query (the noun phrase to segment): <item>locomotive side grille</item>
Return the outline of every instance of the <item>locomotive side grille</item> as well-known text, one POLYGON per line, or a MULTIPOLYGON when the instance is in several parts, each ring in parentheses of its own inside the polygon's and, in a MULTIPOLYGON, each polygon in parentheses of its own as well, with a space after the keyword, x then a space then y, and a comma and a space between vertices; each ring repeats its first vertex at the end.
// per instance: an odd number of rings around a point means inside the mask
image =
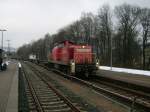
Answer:
POLYGON ((75 63, 82 64, 88 64, 92 63, 92 54, 90 53, 75 53, 74 56, 75 63))
POLYGON ((74 57, 75 63, 80 64, 91 64, 92 62, 92 55, 91 51, 92 53, 91 48, 84 46, 85 47, 80 47, 75 49, 74 57))

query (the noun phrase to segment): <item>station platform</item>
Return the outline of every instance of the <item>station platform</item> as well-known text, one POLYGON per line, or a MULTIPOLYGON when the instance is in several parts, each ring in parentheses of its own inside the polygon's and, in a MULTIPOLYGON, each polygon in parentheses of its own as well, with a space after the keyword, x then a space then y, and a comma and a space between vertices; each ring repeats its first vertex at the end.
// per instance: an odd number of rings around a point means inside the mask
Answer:
POLYGON ((17 112, 18 110, 18 62, 16 61, 11 60, 10 62, 9 60, 9 63, 7 67, 7 70, 5 71, 0 71, 0 112, 17 112))
POLYGON ((121 72, 109 70, 105 70, 101 69, 97 72, 97 75, 110 78, 117 80, 118 80, 126 82, 133 84, 144 86, 150 88, 150 76, 146 75, 143 74, 143 75, 136 74, 130 73, 121 72))

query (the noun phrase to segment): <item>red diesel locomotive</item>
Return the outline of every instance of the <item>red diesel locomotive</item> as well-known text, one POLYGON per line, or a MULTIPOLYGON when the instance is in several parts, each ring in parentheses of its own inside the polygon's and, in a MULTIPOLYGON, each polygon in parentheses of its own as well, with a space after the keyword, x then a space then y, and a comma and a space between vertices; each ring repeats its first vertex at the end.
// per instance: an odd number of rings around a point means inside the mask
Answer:
POLYGON ((69 41, 64 41, 62 42, 53 48, 52 53, 50 53, 48 57, 50 67, 51 66, 52 68, 52 66, 58 69, 64 70, 70 74, 83 73, 87 76, 90 75, 98 69, 99 65, 99 61, 97 59, 96 61, 95 55, 92 51, 92 47, 88 45, 77 45, 69 41))

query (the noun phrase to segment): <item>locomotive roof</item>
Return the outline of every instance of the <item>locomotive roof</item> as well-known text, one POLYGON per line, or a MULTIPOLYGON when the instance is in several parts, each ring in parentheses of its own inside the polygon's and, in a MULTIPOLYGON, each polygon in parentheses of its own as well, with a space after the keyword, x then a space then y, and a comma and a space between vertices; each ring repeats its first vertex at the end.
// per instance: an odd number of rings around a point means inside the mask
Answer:
POLYGON ((68 42, 73 44, 75 42, 73 42, 69 40, 63 40, 65 41, 61 41, 60 43, 64 43, 68 42))
POLYGON ((66 44, 68 42, 70 44, 76 45, 79 46, 91 46, 87 44, 82 42, 78 43, 73 42, 69 40, 63 40, 65 41, 61 41, 57 43, 55 43, 55 46, 57 46, 61 44, 66 44))
POLYGON ((59 44, 66 43, 66 42, 77 45, 86 45, 87 47, 88 44, 82 42, 76 43, 72 41, 68 40, 65 40, 58 43, 59 44))
POLYGON ((65 41, 62 41, 55 43, 55 47, 56 46, 60 44, 61 44, 65 43, 64 44, 67 42, 73 44, 75 43, 68 40, 63 40, 65 41))

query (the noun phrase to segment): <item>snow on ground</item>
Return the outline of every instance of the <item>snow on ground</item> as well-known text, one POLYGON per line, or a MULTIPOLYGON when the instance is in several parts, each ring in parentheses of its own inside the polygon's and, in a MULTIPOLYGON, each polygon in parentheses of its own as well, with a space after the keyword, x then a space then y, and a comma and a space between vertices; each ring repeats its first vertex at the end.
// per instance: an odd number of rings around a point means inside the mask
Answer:
POLYGON ((100 66, 99 69, 106 70, 108 70, 118 72, 131 73, 132 74, 145 75, 150 76, 150 71, 140 70, 134 69, 130 69, 122 68, 112 67, 112 70, 111 67, 105 66, 100 66))

